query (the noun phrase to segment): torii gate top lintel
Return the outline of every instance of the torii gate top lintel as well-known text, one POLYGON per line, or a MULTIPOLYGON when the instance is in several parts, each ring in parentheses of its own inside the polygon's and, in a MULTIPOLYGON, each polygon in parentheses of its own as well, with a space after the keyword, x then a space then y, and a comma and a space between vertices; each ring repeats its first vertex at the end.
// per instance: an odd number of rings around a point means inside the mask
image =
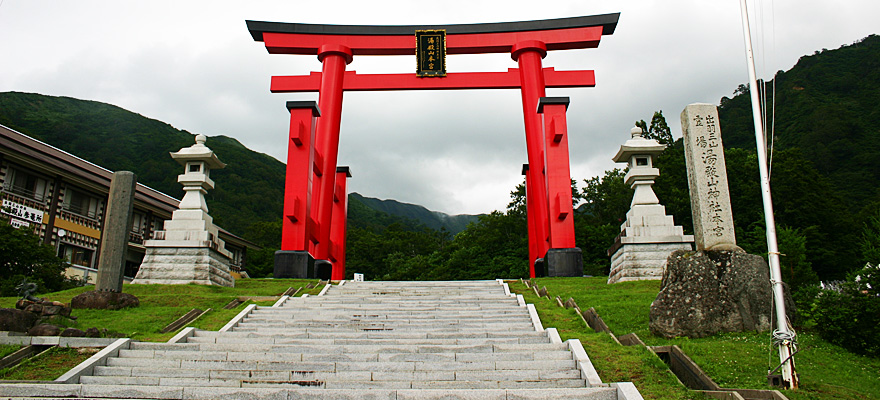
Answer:
POLYGON ((599 15, 528 21, 468 24, 434 25, 345 25, 323 24, 287 23, 246 20, 247 26, 252 36, 255 41, 264 41, 263 34, 268 33, 314 34, 327 35, 377 35, 381 36, 412 35, 415 30, 430 30, 445 29, 449 35, 460 34, 478 34, 547 30, 603 26, 602 35, 609 35, 613 34, 619 19, 620 13, 612 13, 599 15))
POLYGON ((254 21, 246 21, 248 29, 255 41, 264 42, 269 53, 315 55, 321 46, 330 42, 348 47, 354 55, 413 55, 415 50, 415 43, 412 37, 416 30, 445 30, 448 36, 447 47, 448 54, 504 53, 511 51, 512 46, 526 38, 544 42, 548 50, 561 50, 598 47, 600 36, 614 34, 620 13, 533 21, 469 24, 435 25, 332 25, 254 21))

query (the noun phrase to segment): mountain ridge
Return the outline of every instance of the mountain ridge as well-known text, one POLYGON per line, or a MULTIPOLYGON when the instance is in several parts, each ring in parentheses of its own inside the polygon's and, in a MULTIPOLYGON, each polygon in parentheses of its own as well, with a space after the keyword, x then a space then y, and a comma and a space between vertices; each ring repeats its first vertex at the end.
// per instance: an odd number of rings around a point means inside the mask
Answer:
MULTIPOLYGON (((177 128, 168 123, 110 104, 97 101, 22 92, 1 92, 0 97, 0 124, 58 148, 109 170, 129 170, 135 172, 140 183, 176 198, 182 198, 183 191, 176 179, 181 167, 168 154, 194 143, 194 134, 177 128)), ((285 164, 269 155, 249 149, 235 138, 226 135, 208 136, 207 144, 228 167, 212 172, 212 177, 218 184, 216 189, 208 192, 206 200, 217 225, 238 235, 245 235, 250 225, 257 222, 270 222, 281 218, 284 188, 285 164)), ((433 229, 445 228, 453 234, 463 230, 477 216, 451 216, 441 212, 427 210, 423 206, 403 203, 395 200, 381 200, 356 194, 366 205, 378 211, 414 221, 397 220, 368 212, 354 213, 355 218, 370 218, 374 221, 352 221, 354 226, 384 226, 397 222, 414 229, 420 224, 433 229)))

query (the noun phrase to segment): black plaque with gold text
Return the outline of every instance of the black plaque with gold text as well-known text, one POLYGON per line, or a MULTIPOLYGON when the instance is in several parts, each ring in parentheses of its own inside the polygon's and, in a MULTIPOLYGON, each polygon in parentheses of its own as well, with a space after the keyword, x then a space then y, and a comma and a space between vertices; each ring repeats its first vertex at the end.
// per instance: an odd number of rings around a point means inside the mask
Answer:
POLYGON ((446 46, 445 42, 446 30, 416 30, 417 77, 441 77, 446 76, 446 46))

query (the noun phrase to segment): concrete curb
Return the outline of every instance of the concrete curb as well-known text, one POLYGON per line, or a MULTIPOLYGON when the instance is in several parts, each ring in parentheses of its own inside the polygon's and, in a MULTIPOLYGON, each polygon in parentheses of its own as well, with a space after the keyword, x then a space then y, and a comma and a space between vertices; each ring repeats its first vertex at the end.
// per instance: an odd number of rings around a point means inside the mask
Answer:
POLYGON ((562 344, 563 342, 556 328, 547 328, 546 327, 545 332, 547 332, 548 338, 550 339, 550 343, 557 344, 562 344))
POLYGON ((131 340, 127 338, 117 340, 97 353, 70 370, 55 380, 55 382, 64 383, 71 383, 75 384, 79 383, 80 376, 85 375, 92 375, 95 366, 102 366, 106 364, 106 360, 110 357, 117 357, 120 349, 129 349, 131 345, 131 340))
POLYGON ((283 295, 285 296, 282 296, 270 307, 275 308, 280 307, 291 297, 287 295, 283 295))
POLYGON ((537 332, 544 332, 544 329, 539 317, 533 304, 527 304, 526 306, 528 310, 531 320, 537 332))
POLYGON ((186 327, 168 341, 167 343, 182 343, 186 342, 188 338, 195 335, 196 328, 192 327, 186 327))
POLYGON ((220 332, 224 332, 228 331, 233 328, 250 313, 258 306, 255 304, 251 304, 246 307, 235 317, 231 320, 218 331, 220 332))
POLYGON ((617 389, 617 400, 643 400, 643 398, 635 386, 632 382, 619 382, 615 383, 610 383, 610 386, 617 389))
POLYGON ((119 338, 94 338, 72 337, 46 336, 0 336, 0 344, 20 345, 24 346, 31 345, 44 345, 76 348, 83 347, 105 347, 110 345, 115 342, 119 338))
POLYGON ((331 285, 330 283, 327 283, 322 290, 318 295, 319 296, 324 296, 326 292, 330 289, 331 285))
POLYGON ((519 294, 516 295, 516 296, 518 304, 521 307, 526 307, 526 304, 523 296, 519 294))
MULTIPOLYGON (((569 349, 572 353, 578 367, 581 371, 582 377, 587 380, 588 384, 591 386, 603 386, 601 379, 590 360, 579 339, 571 339, 564 342, 568 344, 569 349)), ((633 388, 635 390, 634 385, 633 388)))

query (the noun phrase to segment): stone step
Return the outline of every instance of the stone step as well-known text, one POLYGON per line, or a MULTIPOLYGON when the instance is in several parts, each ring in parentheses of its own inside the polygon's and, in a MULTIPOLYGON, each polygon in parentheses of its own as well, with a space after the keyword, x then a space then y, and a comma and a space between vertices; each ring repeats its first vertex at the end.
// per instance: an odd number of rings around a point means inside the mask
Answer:
POLYGON ((485 309, 463 309, 459 307, 450 307, 447 311, 437 307, 431 307, 427 310, 414 311, 410 310, 392 309, 386 305, 386 308, 371 310, 339 307, 328 309, 324 307, 314 308, 284 308, 260 307, 252 311, 250 315, 266 315, 303 316, 315 316, 318 312, 322 315, 333 316, 341 315, 352 316, 374 315, 379 316, 402 316, 425 317, 449 315, 464 316, 478 315, 489 316, 496 316, 517 315, 528 311, 520 306, 485 309))
POLYGON ((295 338, 322 337, 362 337, 359 335, 374 335, 374 337, 435 337, 439 338, 460 337, 514 337, 532 334, 544 334, 535 331, 533 325, 526 329, 504 330, 497 330, 493 331, 482 328, 470 329, 465 329, 453 327, 447 327, 435 329, 426 328, 420 329, 379 329, 363 328, 343 330, 325 327, 292 328, 288 327, 271 327, 263 328, 254 325, 241 327, 237 326, 230 331, 219 334, 240 335, 271 336, 279 336, 295 338))
POLYGON ((176 358, 189 357, 191 353, 194 358, 200 354, 224 354, 228 352, 254 352, 263 353, 267 352, 288 353, 325 353, 329 350, 342 354, 353 353, 504 353, 510 352, 519 353, 554 351, 568 351, 568 346, 563 343, 496 344, 474 345, 344 345, 330 347, 324 346, 290 345, 270 344, 228 344, 206 343, 189 343, 179 344, 165 343, 161 350, 148 348, 144 349, 140 343, 132 343, 132 350, 120 350, 120 356, 147 358, 153 357, 159 358, 172 356, 176 358))
MULTIPOLYGON (((379 361, 402 362, 490 362, 503 361, 538 362, 559 360, 564 361, 572 361, 572 354, 566 351, 522 352, 492 353, 403 353, 321 353, 257 352, 236 352, 201 352, 200 359, 222 361, 262 361, 309 362, 375 362, 379 361)), ((140 353, 136 350, 125 350, 119 357, 109 358, 106 366, 144 366, 144 362, 153 367, 179 367, 182 359, 194 359, 184 354, 177 355, 173 354, 140 353)))
POLYGON ((244 328, 311 328, 356 329, 385 328, 408 330, 406 329, 423 330, 441 330, 445 328, 461 329, 465 328, 479 328, 491 331, 503 330, 532 329, 531 321, 511 322, 482 322, 478 321, 458 322, 441 322, 431 323, 427 322, 411 323, 396 323, 345 321, 323 321, 263 321, 259 320, 249 321, 245 319, 237 325, 235 331, 244 328))
POLYGON ((281 344, 322 346, 367 344, 386 345, 400 344, 405 345, 467 345, 533 343, 548 343, 549 339, 545 337, 501 338, 464 338, 430 339, 424 338, 420 339, 392 338, 385 339, 371 338, 358 339, 350 338, 307 338, 309 339, 264 336, 256 338, 230 337, 194 337, 188 338, 187 343, 256 344, 281 344))
POLYGON ((418 325, 428 324, 433 325, 454 325, 467 324, 472 325, 503 324, 531 324, 531 318, 527 315, 518 315, 501 318, 496 317, 448 318, 378 318, 362 317, 358 318, 346 317, 306 318, 258 317, 247 316, 239 323, 254 323, 270 325, 274 324, 297 325, 304 325, 343 324, 356 323, 358 324, 369 323, 383 324, 418 325))
MULTIPOLYGON (((380 303, 364 301, 358 299, 347 302, 300 302, 288 299, 281 307, 265 307, 260 309, 269 309, 269 311, 305 310, 316 311, 349 310, 383 310, 406 311, 439 311, 444 312, 467 311, 485 311, 521 308, 516 300, 508 301, 498 304, 475 305, 471 302, 465 303, 448 303, 425 301, 427 302, 384 302, 380 303)), ((486 300, 492 302, 496 300, 486 300)))
POLYGON ((225 332, 196 330, 193 337, 198 338, 251 338, 274 337, 297 338, 334 338, 365 339, 388 339, 392 338, 413 339, 430 338, 443 339, 488 338, 509 338, 513 337, 522 338, 547 338, 546 333, 531 330, 523 331, 489 332, 459 332, 441 333, 402 331, 354 332, 310 332, 303 329, 293 333, 287 330, 268 330, 257 332, 245 332, 229 331, 225 332))
POLYGON ((515 380, 476 380, 472 381, 449 379, 440 379, 450 377, 441 375, 432 380, 407 380, 411 377, 400 373, 366 373, 362 376, 351 375, 340 379, 333 375, 325 375, 317 374, 301 376, 291 373, 253 377, 231 378, 186 378, 152 377, 102 376, 84 376, 80 383, 92 385, 138 385, 208 387, 290 387, 340 389, 368 389, 372 388, 401 389, 419 388, 432 389, 440 388, 461 389, 532 388, 584 388, 588 386, 584 379, 515 380))
POLYGON ((131 385, 49 384, 40 383, 36 384, 0 384, 0 396, 11 398, 58 397, 77 398, 175 399, 207 400, 212 399, 249 399, 253 400, 274 399, 373 399, 406 400, 431 399, 468 400, 476 399, 495 400, 517 399, 524 400, 552 400, 571 399, 594 400, 618 400, 618 389, 613 387, 490 389, 450 389, 446 388, 432 389, 374 389, 367 391, 360 389, 289 388, 282 387, 266 388, 193 387, 177 386, 131 385))
POLYGON ((248 314, 249 319, 286 320, 292 319, 303 320, 363 319, 400 320, 424 320, 428 321, 441 320, 460 320, 482 319, 500 321, 522 318, 528 318, 528 309, 518 309, 516 310, 469 312, 410 312, 390 313, 378 311, 350 311, 346 310, 335 312, 334 311, 317 313, 308 311, 278 312, 266 312, 259 309, 248 314))
MULTIPOLYGON (((313 361, 299 361, 302 356, 290 358, 268 356, 262 359, 256 357, 250 358, 239 354, 232 357, 176 358, 150 358, 128 357, 110 358, 106 366, 95 367, 104 369, 121 368, 145 368, 154 370, 158 368, 188 368, 218 370, 268 370, 323 371, 327 372, 340 371, 352 371, 362 367, 366 371, 392 370, 399 371, 471 371, 544 370, 561 370, 577 368, 576 362, 572 359, 547 360, 543 359, 531 361, 515 360, 505 360, 493 361, 482 359, 466 361, 457 361, 453 355, 447 356, 413 357, 413 355, 405 355, 401 357, 382 357, 372 355, 364 361, 345 361, 317 359, 313 361)), ((119 375, 118 373, 97 375, 119 375)))
POLYGON ((557 361, 543 362, 549 366, 561 366, 561 368, 545 368, 535 367, 516 369, 492 369, 486 368, 494 364, 510 363, 510 367, 519 366, 526 362, 515 361, 488 363, 483 362, 465 363, 388 362, 303 362, 200 361, 180 360, 180 368, 170 367, 158 368, 152 365, 142 366, 96 366, 93 376, 184 378, 198 378, 205 379, 218 378, 229 379, 237 374, 256 372, 270 377, 273 370, 279 374, 297 374, 309 379, 314 375, 326 377, 319 379, 338 380, 396 380, 419 381, 456 380, 473 381, 492 381, 572 379, 581 379, 581 371, 568 366, 574 362, 557 361))

